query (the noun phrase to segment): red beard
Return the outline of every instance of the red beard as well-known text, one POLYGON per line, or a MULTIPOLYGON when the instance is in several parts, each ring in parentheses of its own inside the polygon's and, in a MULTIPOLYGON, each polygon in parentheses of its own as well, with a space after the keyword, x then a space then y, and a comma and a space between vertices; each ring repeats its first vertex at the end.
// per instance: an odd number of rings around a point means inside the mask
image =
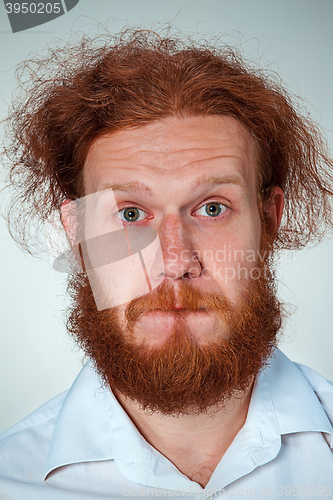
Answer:
POLYGON ((145 410, 171 415, 204 413, 221 406, 233 396, 239 396, 247 389, 254 378, 265 365, 276 344, 277 333, 281 325, 281 306, 277 299, 273 276, 267 264, 260 264, 260 278, 246 280, 243 293, 236 306, 231 305, 221 294, 202 292, 185 280, 180 283, 177 298, 183 308, 190 311, 207 310, 208 313, 214 311, 228 328, 228 340, 220 338, 200 345, 188 334, 185 320, 186 310, 174 311, 175 317, 173 333, 163 345, 151 348, 146 342, 136 342, 131 333, 136 322, 147 310, 158 309, 170 311, 175 300, 174 289, 167 279, 151 293, 131 301, 126 309, 127 328, 124 332, 118 318, 118 308, 98 311, 96 307, 89 283, 85 275, 75 275, 70 279, 69 290, 74 302, 68 317, 68 330, 88 356, 93 359, 96 369, 113 392, 138 403, 145 410))

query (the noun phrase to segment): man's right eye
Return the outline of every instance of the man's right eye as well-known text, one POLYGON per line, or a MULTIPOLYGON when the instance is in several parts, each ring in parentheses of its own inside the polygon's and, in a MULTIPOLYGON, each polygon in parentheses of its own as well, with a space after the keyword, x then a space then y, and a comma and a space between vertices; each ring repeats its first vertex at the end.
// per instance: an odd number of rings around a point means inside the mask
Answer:
POLYGON ((118 215, 121 220, 127 222, 135 222, 143 220, 147 214, 142 210, 136 207, 128 207, 118 211, 118 215))

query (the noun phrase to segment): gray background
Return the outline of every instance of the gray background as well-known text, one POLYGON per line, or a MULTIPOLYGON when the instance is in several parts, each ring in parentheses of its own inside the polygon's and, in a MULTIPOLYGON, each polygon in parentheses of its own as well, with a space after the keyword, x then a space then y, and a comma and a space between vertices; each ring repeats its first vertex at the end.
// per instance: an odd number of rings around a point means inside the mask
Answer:
MULTIPOLYGON (((37 28, 13 34, 2 3, 0 5, 0 82, 1 88, 0 113, 3 118, 15 84, 13 77, 14 65, 26 58, 31 50, 42 49, 56 37, 67 37, 70 32, 96 32, 96 21, 107 23, 111 32, 117 32, 126 25, 140 24, 144 27, 158 28, 158 23, 172 22, 174 26, 185 32, 219 35, 225 33, 225 42, 240 43, 247 54, 281 74, 287 87, 304 98, 312 115, 322 126, 331 145, 333 137, 333 71, 332 66, 333 32, 332 28, 333 12, 333 0, 170 0, 166 1, 156 0, 80 0, 79 4, 67 14, 37 28)), ((0 220, 0 263, 1 287, 0 292, 1 326, 0 374, 1 394, 0 431, 12 425, 47 400, 70 386, 82 365, 83 353, 77 351, 66 334, 62 319, 62 311, 65 306, 64 276, 57 273, 48 264, 23 255, 10 239, 5 223, 0 220)), ((311 366, 329 379, 333 379, 332 352, 333 267, 332 263, 333 241, 326 244, 284 259, 279 267, 280 293, 284 300, 295 305, 297 309, 285 328, 280 347, 291 359, 311 366)))

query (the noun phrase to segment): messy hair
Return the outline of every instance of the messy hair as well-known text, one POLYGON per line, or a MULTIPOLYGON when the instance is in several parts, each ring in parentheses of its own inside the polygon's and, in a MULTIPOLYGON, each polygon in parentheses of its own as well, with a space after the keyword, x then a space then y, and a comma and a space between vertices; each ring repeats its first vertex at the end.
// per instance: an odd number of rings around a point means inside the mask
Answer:
POLYGON ((302 113, 276 77, 247 63, 237 49, 221 44, 184 40, 179 36, 162 36, 147 30, 128 30, 115 37, 103 37, 101 42, 84 37, 76 44, 50 50, 47 56, 26 61, 17 69, 22 91, 14 104, 7 122, 5 154, 11 195, 6 214, 11 234, 23 247, 31 251, 37 241, 30 231, 58 211, 65 198, 75 199, 84 195, 82 172, 88 150, 93 141, 102 134, 141 125, 170 116, 182 117, 208 115, 229 115, 240 121, 252 133, 258 153, 258 191, 262 206, 269 200, 272 186, 281 186, 285 196, 284 214, 275 242, 278 249, 298 249, 309 243, 320 240, 328 228, 332 229, 332 160, 319 130, 306 113, 302 113))

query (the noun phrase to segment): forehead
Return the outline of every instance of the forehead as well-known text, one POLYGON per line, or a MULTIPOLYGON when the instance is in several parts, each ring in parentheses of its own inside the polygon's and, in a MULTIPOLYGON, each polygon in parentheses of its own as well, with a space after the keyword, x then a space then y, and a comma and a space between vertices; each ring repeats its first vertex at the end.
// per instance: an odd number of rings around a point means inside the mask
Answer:
POLYGON ((113 182, 126 182, 146 179, 153 182, 183 183, 194 181, 220 174, 238 177, 246 188, 255 188, 256 174, 256 163, 255 144, 250 132, 233 117, 212 115, 182 118, 170 117, 153 122, 143 126, 107 133, 95 140, 88 152, 83 171, 83 177, 86 195, 104 189, 113 182))

